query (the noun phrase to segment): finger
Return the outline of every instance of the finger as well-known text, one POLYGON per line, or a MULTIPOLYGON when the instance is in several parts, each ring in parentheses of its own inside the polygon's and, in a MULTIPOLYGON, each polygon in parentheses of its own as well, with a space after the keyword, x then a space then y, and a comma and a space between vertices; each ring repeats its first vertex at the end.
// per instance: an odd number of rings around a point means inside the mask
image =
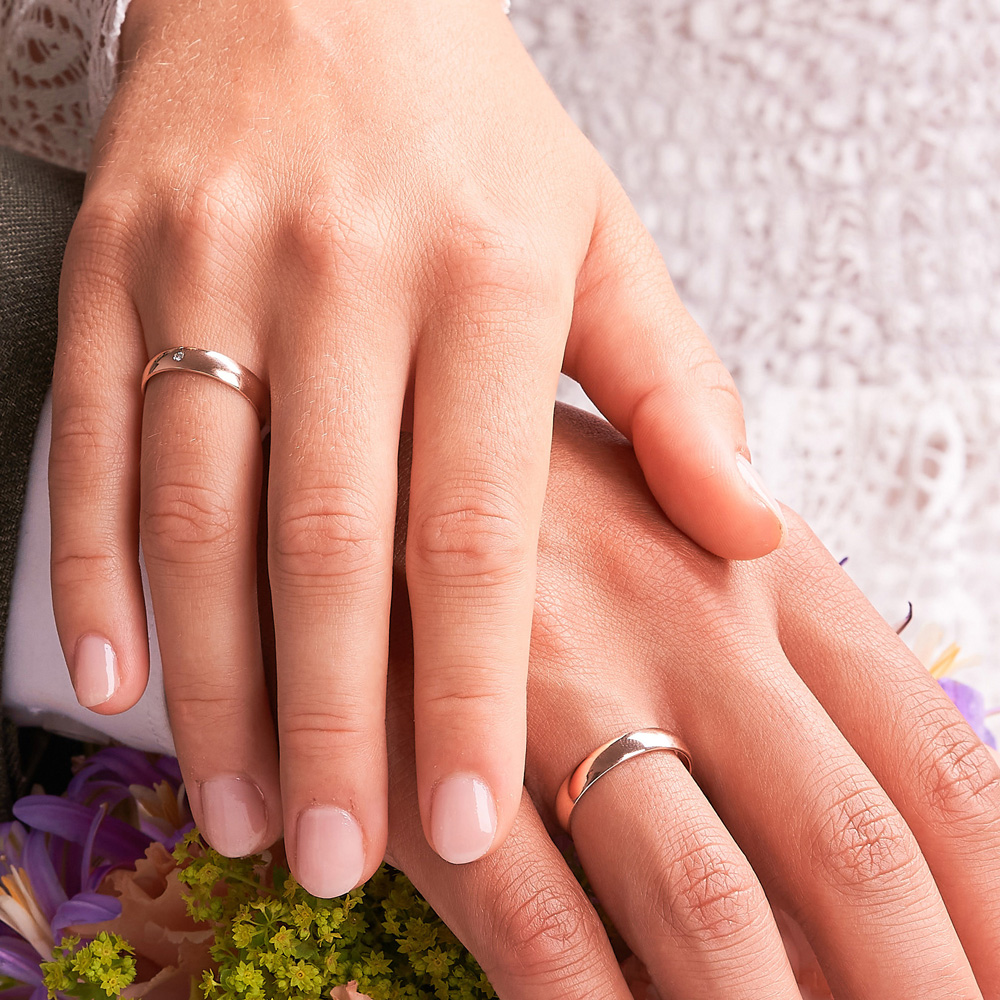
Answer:
MULTIPOLYGON (((645 966, 662 1000, 755 1000, 759 997, 800 1000, 800 995, 766 896, 753 869, 678 758, 669 752, 648 753, 615 767, 595 783, 579 801, 571 817, 572 838, 596 893, 620 932, 645 966)), ((541 789, 546 802, 554 801, 559 782, 595 747, 631 729, 642 728, 650 719, 680 735, 679 728, 637 701, 615 724, 562 728, 563 735, 532 748, 532 760, 543 762, 541 789)))
MULTIPOLYGON (((173 371, 157 375, 148 382, 143 425, 141 534, 163 666, 164 687, 172 733, 195 819, 212 846, 227 856, 242 856, 263 849, 280 835, 282 820, 277 751, 263 671, 256 596, 256 526, 261 474, 260 428, 256 412, 242 396, 220 382, 189 372, 173 371)), ((189 312, 165 309, 151 335, 155 346, 169 347, 169 330, 198 329, 213 346, 224 344, 224 326, 205 303, 189 312)))
MULTIPOLYGON (((892 800, 919 843, 985 997, 1000 996, 1000 766, 929 673, 822 548, 810 548, 812 559, 799 557, 798 585, 786 603, 780 635, 790 661, 892 800), (829 609, 823 616, 813 613, 816 606, 829 609), (831 628, 830 614, 836 615, 837 628, 831 628)), ((793 533, 805 533, 804 526, 793 524, 793 533)))
POLYGON ((660 252, 616 179, 608 172, 592 241, 578 280, 573 322, 567 345, 564 370, 578 380, 602 412, 632 442, 649 487, 671 521, 705 549, 727 558, 745 559, 762 556, 781 544, 785 530, 782 512, 749 459, 742 405, 732 378, 701 329, 678 299, 660 252))
POLYGON ((357 303, 358 289, 310 303, 285 342, 316 347, 287 353, 275 367, 269 494, 270 571, 276 635, 282 784, 290 861, 295 877, 311 892, 324 898, 342 895, 372 875, 383 857, 386 839, 385 680, 400 407, 406 383, 406 360, 386 360, 379 344, 406 342, 398 318, 372 301, 357 303))
POLYGON ((760 655, 745 663, 740 673, 754 679, 734 698, 714 699, 715 711, 698 715, 693 707, 732 682, 731 672, 721 676, 711 663, 698 664, 699 675, 686 716, 694 729, 692 740, 699 748, 699 783, 752 864, 768 894, 800 924, 812 944, 834 997, 878 996, 884 1000, 907 1000, 917 995, 926 1000, 980 1000, 982 995, 915 837, 884 790, 779 651, 762 645, 760 655))
POLYGON ((96 209, 85 207, 80 213, 67 246, 60 289, 59 334, 53 377, 53 420, 49 470, 52 539, 51 566, 53 608, 62 646, 79 703, 101 714, 119 713, 135 704, 145 688, 149 672, 145 609, 138 559, 138 471, 141 416, 140 376, 146 360, 140 323, 125 285, 125 269, 116 239, 96 209))
POLYGON ((414 774, 411 625, 402 600, 394 603, 388 717, 391 828, 389 861, 401 869, 476 958, 502 1000, 583 1000, 590 997, 631 1000, 602 923, 548 835, 527 794, 522 797, 509 837, 494 853, 472 865, 454 866, 444 861, 430 848, 421 830, 414 774))
POLYGON ((535 577, 535 556, 551 438, 552 416, 562 343, 568 323, 568 296, 526 291, 532 280, 471 258, 456 269, 465 283, 432 319, 419 345, 415 375, 413 453, 406 566, 414 633, 416 743, 421 812, 428 841, 449 862, 475 861, 504 840, 516 814, 523 777, 526 673, 535 577), (481 356, 481 344, 492 344, 490 357, 481 356))

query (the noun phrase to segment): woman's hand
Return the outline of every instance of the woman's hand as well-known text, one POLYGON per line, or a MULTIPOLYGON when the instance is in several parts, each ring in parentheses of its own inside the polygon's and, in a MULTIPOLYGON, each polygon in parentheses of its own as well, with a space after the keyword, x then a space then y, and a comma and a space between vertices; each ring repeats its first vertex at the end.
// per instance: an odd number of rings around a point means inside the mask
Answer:
POLYGON ((148 676, 135 525, 141 526, 174 736, 195 815, 214 847, 233 856, 262 847, 284 829, 297 848, 299 879, 317 895, 337 895, 368 877, 382 858, 386 835, 385 674, 398 433, 412 412, 414 454, 407 574, 413 611, 418 779, 424 830, 438 852, 453 863, 474 860, 502 841, 517 811, 522 779, 526 674, 538 528, 546 478, 555 387, 561 364, 633 442, 651 488, 675 524, 724 557, 757 557, 780 543, 781 516, 748 465, 740 405, 730 377, 675 295, 661 258, 614 178, 547 88, 495 0, 261 0, 133 0, 125 26, 123 83, 100 129, 83 205, 65 255, 51 457, 54 606, 79 700, 99 713, 120 713, 139 698, 148 676), (271 398, 270 559, 277 629, 280 765, 262 680, 253 573, 261 458, 256 416, 243 398, 213 380, 178 372, 151 380, 144 403, 138 381, 149 356, 180 345, 218 350, 263 376, 271 398))
MULTIPOLYGON (((553 803, 561 781, 594 748, 626 731, 652 726, 675 732, 692 751, 693 778, 672 753, 649 753, 602 776, 574 810, 571 831, 592 885, 664 1000, 792 1000, 799 997, 769 904, 792 915, 804 929, 836 997, 842 1000, 994 1000, 1000 996, 1000 767, 938 685, 800 520, 789 514, 789 542, 781 551, 754 563, 726 563, 695 547, 663 518, 625 441, 591 417, 560 407, 540 537, 538 587, 531 646, 527 786, 541 816, 554 825, 553 803)), ((555 904, 544 883, 543 900, 527 908, 547 934, 592 934, 592 916, 567 895, 555 904)), ((570 996, 612 995, 605 965, 595 952, 595 987, 570 996)), ((390 839, 395 858, 407 868, 405 809, 390 839)))

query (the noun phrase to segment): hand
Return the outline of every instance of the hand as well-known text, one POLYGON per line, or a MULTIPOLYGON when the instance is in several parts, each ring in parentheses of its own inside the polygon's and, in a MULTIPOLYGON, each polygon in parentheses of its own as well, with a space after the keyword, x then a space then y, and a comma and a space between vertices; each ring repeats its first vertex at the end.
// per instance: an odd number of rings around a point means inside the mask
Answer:
POLYGON ((525 682, 537 544, 557 374, 562 363, 633 443, 652 489, 671 519, 697 541, 726 557, 757 557, 780 543, 781 516, 748 465, 740 405, 728 373, 677 298, 658 252, 613 176, 549 91, 495 0, 424 2, 133 0, 124 29, 122 85, 104 121, 64 265, 51 458, 54 604, 60 635, 80 701, 99 713, 118 713, 135 703, 147 681, 147 657, 135 528, 140 525, 177 749, 195 815, 213 846, 231 856, 258 849, 284 829, 299 846, 297 877, 317 895, 337 895, 372 874, 387 838, 384 700, 396 451, 405 402, 412 411, 415 452, 407 568, 414 627, 416 741, 421 812, 428 840, 451 862, 469 861, 501 843, 517 813, 522 781, 525 682), (154 378, 143 401, 137 385, 147 357, 173 346, 211 347, 262 375, 271 396, 270 558, 277 626, 280 758, 267 714, 254 599, 253 559, 261 462, 257 422, 245 399, 215 381, 179 373, 154 378))
MULTIPOLYGON (((561 781, 594 747, 631 729, 654 725, 677 733, 693 753, 693 779, 671 753, 646 754, 601 778, 574 810, 571 833, 593 886, 626 941, 646 965, 660 997, 690 1000, 791 1000, 799 997, 769 903, 791 915, 804 929, 835 996, 844 1000, 996 1000, 1000 995, 1000 768, 937 684, 799 519, 789 513, 789 539, 782 551, 753 563, 725 563, 691 544, 666 522, 646 488, 630 449, 613 431, 580 413, 560 407, 555 424, 552 465, 540 536, 538 588, 531 645, 527 786, 542 817, 554 824, 551 806, 561 781)), ((571 934, 590 917, 566 905, 553 924, 571 934)))

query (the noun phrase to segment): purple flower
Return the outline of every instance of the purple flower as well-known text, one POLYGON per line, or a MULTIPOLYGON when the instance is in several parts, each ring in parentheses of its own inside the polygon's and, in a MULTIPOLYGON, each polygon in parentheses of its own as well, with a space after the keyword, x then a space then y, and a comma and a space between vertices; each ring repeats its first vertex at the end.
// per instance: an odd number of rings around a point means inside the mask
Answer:
POLYGON ((109 870, 134 864, 155 839, 169 850, 192 824, 176 759, 169 757, 150 758, 140 751, 116 747, 103 749, 81 762, 64 796, 40 794, 24 796, 13 805, 15 820, 0 825, 0 977, 17 982, 0 990, 2 1000, 46 1000, 39 962, 52 959, 53 948, 71 925, 97 923, 117 918, 122 911, 118 898, 97 892, 109 870))
POLYGON ((980 692, 970 686, 944 676, 938 682, 982 741, 991 748, 997 749, 997 744, 995 738, 986 725, 985 719, 986 715, 984 699, 980 692))

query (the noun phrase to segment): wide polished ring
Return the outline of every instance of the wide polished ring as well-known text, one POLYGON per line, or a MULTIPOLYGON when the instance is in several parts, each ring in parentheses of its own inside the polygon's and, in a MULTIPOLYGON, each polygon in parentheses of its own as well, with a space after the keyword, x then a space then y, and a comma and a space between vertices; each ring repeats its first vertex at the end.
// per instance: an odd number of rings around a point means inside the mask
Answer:
POLYGON ((158 374, 171 371, 189 371, 215 378, 240 392, 254 407, 263 427, 268 424, 270 404, 268 391, 261 379, 246 367, 217 351, 186 347, 178 347, 161 352, 150 360, 142 374, 141 389, 144 393, 149 379, 158 374))
POLYGON ((661 729, 650 728, 630 732, 607 742, 596 749, 580 763, 570 776, 563 781, 556 798, 556 811, 558 819, 564 830, 569 831, 571 816, 576 805, 590 787, 617 765, 633 758, 652 751, 669 751, 677 755, 690 774, 691 770, 691 756, 686 746, 673 734, 661 729))

